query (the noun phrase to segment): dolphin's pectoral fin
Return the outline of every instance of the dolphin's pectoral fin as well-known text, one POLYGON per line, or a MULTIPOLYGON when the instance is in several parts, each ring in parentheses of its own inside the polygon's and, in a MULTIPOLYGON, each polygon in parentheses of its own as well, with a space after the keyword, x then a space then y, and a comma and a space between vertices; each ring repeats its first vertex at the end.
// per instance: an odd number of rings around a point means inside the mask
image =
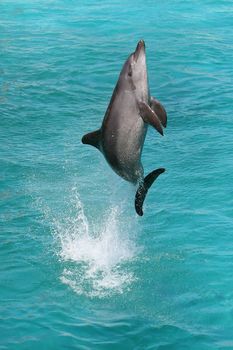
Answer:
POLYGON ((155 112, 153 111, 149 105, 143 102, 139 102, 138 105, 140 113, 141 116, 144 122, 149 124, 155 128, 162 136, 163 134, 163 130, 159 119, 155 112))
POLYGON ((92 132, 87 134, 82 137, 82 143, 84 144, 88 144, 93 146, 97 148, 98 150, 100 146, 101 135, 101 131, 99 130, 96 131, 92 132))
POLYGON ((143 203, 145 199, 147 193, 149 189, 158 176, 164 172, 165 170, 164 168, 160 168, 153 171, 146 176, 141 184, 140 184, 138 189, 136 193, 135 200, 135 209, 138 215, 141 216, 143 215, 143 211, 142 209, 143 203))
POLYGON ((165 128, 167 125, 167 114, 165 108, 163 106, 158 100, 153 97, 151 97, 150 104, 151 108, 156 114, 161 122, 161 123, 165 128))

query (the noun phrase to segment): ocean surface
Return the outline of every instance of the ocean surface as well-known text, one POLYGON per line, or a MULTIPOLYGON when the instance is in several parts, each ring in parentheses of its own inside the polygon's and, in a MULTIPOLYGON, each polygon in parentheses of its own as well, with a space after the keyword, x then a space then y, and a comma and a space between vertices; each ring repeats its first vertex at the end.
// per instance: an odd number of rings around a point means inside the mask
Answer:
POLYGON ((229 0, 100 1, 56 0, 1 0, 0 5, 0 274, 0 350, 96 349, 101 350, 180 350, 233 349, 233 107, 233 2, 229 0), (160 176, 148 193, 145 204, 143 217, 137 217, 134 208, 135 188, 114 173, 97 150, 80 142, 83 134, 99 128, 122 65, 141 38, 146 41, 148 70, 151 93, 163 103, 168 113, 168 125, 163 138, 150 127, 145 143, 142 160, 146 174, 159 167, 166 167, 166 173, 160 176))

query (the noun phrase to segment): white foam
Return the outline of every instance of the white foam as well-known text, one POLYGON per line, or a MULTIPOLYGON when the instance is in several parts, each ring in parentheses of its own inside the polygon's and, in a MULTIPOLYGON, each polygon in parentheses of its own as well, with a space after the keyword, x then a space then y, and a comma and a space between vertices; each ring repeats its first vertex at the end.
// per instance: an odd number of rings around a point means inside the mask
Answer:
POLYGON ((61 278, 62 282, 70 286, 73 290, 79 294, 102 297, 114 293, 122 293, 135 279, 134 275, 129 269, 129 264, 133 259, 137 250, 133 241, 132 226, 129 222, 122 219, 122 213, 119 206, 115 205, 108 209, 103 218, 98 220, 88 220, 85 215, 81 201, 76 190, 74 188, 72 200, 72 209, 67 218, 61 222, 55 219, 54 228, 54 233, 59 245, 59 254, 61 262, 65 265, 61 278))

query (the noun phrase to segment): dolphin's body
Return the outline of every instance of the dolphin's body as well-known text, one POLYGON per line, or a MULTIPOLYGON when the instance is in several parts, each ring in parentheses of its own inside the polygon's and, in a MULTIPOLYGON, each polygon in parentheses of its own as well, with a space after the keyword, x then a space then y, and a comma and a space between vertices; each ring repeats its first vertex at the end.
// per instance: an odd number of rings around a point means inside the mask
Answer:
POLYGON ((142 206, 147 192, 154 181, 165 169, 161 168, 153 171, 144 178, 144 171, 141 162, 141 155, 148 126, 148 124, 153 126, 163 136, 163 131, 162 126, 166 127, 167 119, 166 111, 159 101, 150 96, 147 74, 145 47, 144 41, 140 40, 135 51, 131 54, 123 66, 100 129, 91 133, 84 135, 81 141, 85 144, 89 144, 96 147, 102 152, 112 169, 120 176, 126 180, 135 184, 139 184, 135 199, 135 209, 139 216, 143 215, 142 206))

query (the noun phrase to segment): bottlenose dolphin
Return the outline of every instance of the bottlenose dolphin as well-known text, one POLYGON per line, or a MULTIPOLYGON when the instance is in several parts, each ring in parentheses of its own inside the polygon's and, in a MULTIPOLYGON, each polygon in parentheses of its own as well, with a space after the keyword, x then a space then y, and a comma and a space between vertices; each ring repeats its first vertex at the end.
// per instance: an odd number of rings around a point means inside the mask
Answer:
POLYGON ((96 131, 83 135, 82 142, 93 146, 100 150, 113 170, 120 176, 126 180, 134 184, 138 184, 138 188, 135 198, 135 208, 138 215, 143 216, 142 206, 148 190, 159 175, 165 171, 164 167, 153 171, 144 178, 144 171, 141 162, 141 155, 148 126, 151 125, 163 136, 163 131, 162 126, 166 128, 167 120, 167 115, 165 109, 158 100, 150 96, 148 84, 145 49, 145 44, 143 40, 139 40, 136 49, 129 57, 124 64, 103 120, 101 128, 96 131))

